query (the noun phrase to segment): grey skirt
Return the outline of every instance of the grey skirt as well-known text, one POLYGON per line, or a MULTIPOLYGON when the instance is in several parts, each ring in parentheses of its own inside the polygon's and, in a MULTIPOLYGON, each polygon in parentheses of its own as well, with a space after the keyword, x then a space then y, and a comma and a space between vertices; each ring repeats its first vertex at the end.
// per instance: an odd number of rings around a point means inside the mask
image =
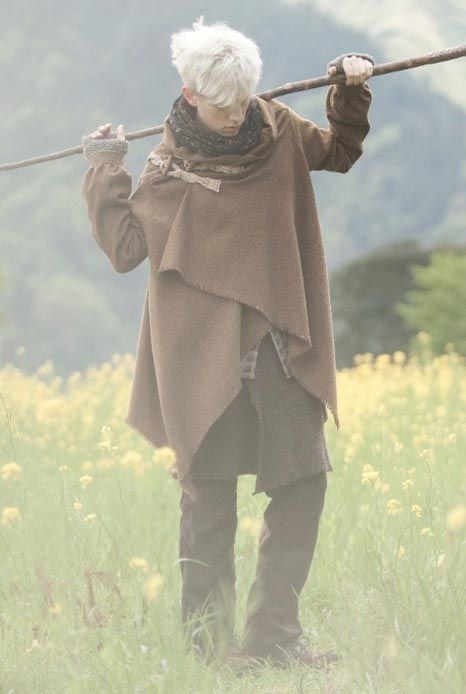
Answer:
POLYGON ((260 342, 254 379, 243 379, 241 390, 207 432, 193 459, 188 475, 193 481, 207 479, 233 479, 242 474, 256 474, 256 483, 254 493, 269 492, 275 488, 321 472, 333 470, 326 444, 324 432, 324 405, 319 399, 306 391, 293 376, 287 379, 269 332, 260 342))

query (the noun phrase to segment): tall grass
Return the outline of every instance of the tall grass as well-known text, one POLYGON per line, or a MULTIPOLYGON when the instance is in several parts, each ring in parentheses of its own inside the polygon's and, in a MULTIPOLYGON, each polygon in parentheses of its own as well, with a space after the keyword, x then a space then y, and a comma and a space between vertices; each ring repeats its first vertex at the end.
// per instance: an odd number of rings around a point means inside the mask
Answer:
MULTIPOLYGON (((179 484, 169 473, 173 451, 152 448, 124 424, 134 357, 114 354, 109 362, 63 380, 54 373, 52 362, 46 362, 32 375, 26 375, 19 366, 8 364, 0 372, 0 594, 0 691, 13 693, 150 692, 176 693, 233 692, 327 692, 420 693, 465 691, 465 531, 466 364, 453 350, 437 358, 429 352, 429 337, 421 333, 416 354, 358 355, 353 368, 337 372, 342 428, 337 432, 330 416, 325 429, 332 465, 313 566, 300 600, 301 622, 314 647, 339 649, 344 661, 327 673, 296 666, 285 671, 269 668, 238 680, 202 666, 184 651, 179 614, 180 574, 178 558, 179 484)), ((247 593, 254 576, 258 533, 268 497, 252 494, 254 477, 241 476, 238 483, 237 586, 237 632, 241 636, 247 593)))

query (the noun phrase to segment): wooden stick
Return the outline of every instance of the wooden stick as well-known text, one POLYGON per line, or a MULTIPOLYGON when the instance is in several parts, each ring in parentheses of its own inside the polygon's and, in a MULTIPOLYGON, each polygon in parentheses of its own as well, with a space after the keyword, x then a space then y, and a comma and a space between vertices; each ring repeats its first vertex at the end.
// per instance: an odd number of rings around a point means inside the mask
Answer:
MULTIPOLYGON (((466 56, 466 43, 456 46, 407 59, 374 65, 372 77, 422 66, 455 59, 466 56)), ((346 75, 339 74, 331 77, 323 76, 300 81, 287 83, 274 89, 256 94, 262 98, 267 100, 290 93, 308 90, 337 83, 346 83, 346 75)), ((61 151, 16 162, 1 164, 0 169, 4 171, 28 166, 69 156, 83 152, 83 146, 79 145, 61 151)), ((127 133, 124 138, 129 141, 157 134, 163 132, 164 124, 153 127, 127 133)))

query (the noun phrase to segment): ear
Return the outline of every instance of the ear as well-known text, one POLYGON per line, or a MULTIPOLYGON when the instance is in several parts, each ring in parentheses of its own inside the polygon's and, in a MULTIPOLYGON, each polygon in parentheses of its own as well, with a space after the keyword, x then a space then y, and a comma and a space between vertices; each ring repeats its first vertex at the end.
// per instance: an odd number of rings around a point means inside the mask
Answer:
POLYGON ((185 86, 185 83, 182 87, 182 92, 186 100, 193 106, 197 106, 197 101, 196 97, 186 84, 185 86))

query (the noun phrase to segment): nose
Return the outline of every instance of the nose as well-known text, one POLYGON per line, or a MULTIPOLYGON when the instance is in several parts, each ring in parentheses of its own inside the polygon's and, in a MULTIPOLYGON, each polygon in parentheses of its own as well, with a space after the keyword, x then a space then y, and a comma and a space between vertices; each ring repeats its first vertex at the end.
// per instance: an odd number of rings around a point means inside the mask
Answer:
POLYGON ((246 108, 240 106, 232 109, 229 115, 229 120, 233 126, 237 126, 241 124, 244 120, 245 116, 246 108))

